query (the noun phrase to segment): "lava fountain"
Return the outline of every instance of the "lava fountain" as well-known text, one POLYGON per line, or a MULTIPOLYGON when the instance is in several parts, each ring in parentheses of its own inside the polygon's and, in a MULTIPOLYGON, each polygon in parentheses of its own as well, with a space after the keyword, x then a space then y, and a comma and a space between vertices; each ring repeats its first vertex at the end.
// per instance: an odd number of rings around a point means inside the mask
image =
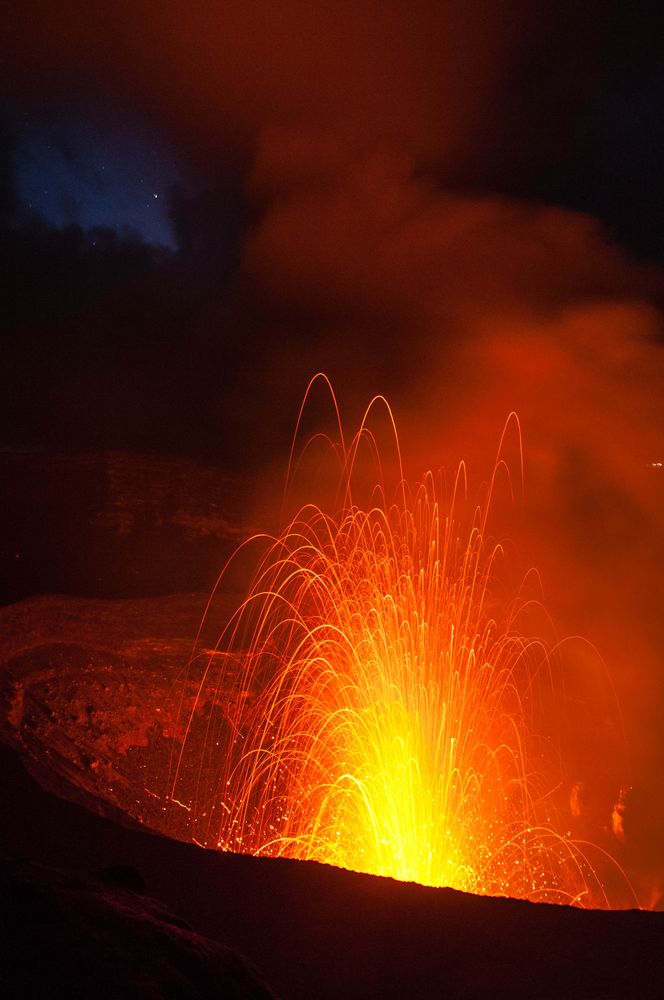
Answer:
POLYGON ((499 580, 503 546, 487 539, 486 523, 501 452, 484 503, 473 510, 465 527, 458 513, 464 495, 464 469, 460 469, 447 502, 440 478, 428 473, 418 485, 401 482, 392 501, 381 484, 360 507, 353 498, 353 479, 360 443, 376 444, 366 425, 373 401, 349 447, 344 444, 340 421, 341 493, 332 513, 306 503, 279 534, 263 539, 265 546, 249 592, 212 652, 192 657, 189 680, 197 692, 192 708, 182 709, 180 748, 172 763, 169 797, 191 812, 192 837, 205 846, 237 852, 315 860, 369 873, 479 893, 588 905, 608 905, 585 846, 555 832, 547 742, 537 731, 538 711, 552 685, 553 658, 545 643, 520 630, 526 599, 505 596, 499 580))

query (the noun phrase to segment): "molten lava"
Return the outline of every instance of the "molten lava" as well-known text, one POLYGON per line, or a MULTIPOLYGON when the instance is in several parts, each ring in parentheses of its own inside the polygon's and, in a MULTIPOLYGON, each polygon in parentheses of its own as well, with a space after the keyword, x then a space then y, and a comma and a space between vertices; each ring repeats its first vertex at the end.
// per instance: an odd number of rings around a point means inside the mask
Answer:
POLYGON ((367 439, 366 418, 344 457, 342 500, 332 514, 308 503, 267 546, 247 597, 229 623, 214 653, 191 660, 197 694, 191 711, 183 709, 180 748, 171 765, 170 798, 191 811, 191 836, 203 845, 231 851, 315 860, 370 873, 474 892, 602 906, 602 888, 581 846, 555 832, 552 820, 550 763, 545 760, 548 743, 537 733, 538 711, 555 667, 543 641, 526 636, 519 625, 525 602, 505 596, 498 577, 503 548, 487 540, 486 519, 493 490, 465 523, 458 514, 463 476, 458 474, 450 503, 433 474, 410 488, 402 482, 392 502, 381 485, 364 506, 354 503, 352 481, 360 442, 367 439), (236 693, 223 705, 209 694, 211 684, 236 693))

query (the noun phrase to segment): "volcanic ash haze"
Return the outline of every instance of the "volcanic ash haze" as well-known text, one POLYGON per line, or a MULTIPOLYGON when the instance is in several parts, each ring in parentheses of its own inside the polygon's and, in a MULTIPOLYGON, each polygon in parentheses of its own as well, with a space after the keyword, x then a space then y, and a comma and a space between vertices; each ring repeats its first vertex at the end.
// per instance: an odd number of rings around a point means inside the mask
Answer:
MULTIPOLYGON (((626 114, 651 82, 647 73, 656 62, 652 26, 638 14, 590 3, 581 15, 564 2, 553 12, 536 3, 309 3, 292 0, 278 4, 74 4, 66 9, 25 2, 14 13, 2 46, 11 93, 32 102, 41 85, 65 95, 74 84, 141 107, 184 149, 197 176, 210 186, 230 161, 243 174, 245 219, 237 280, 211 297, 189 321, 181 337, 220 378, 199 404, 211 424, 229 426, 255 462, 281 469, 301 391, 314 371, 326 370, 351 415, 376 391, 388 395, 397 415, 408 472, 469 460, 473 476, 487 476, 507 413, 518 412, 525 446, 525 493, 504 517, 523 558, 542 572, 546 603, 562 634, 579 633, 596 645, 614 682, 630 756, 607 766, 611 781, 638 785, 651 830, 661 823, 664 689, 661 567, 664 554, 664 383, 660 267, 622 247, 617 237, 637 230, 601 191, 622 191, 605 151, 617 151, 609 104, 621 100, 626 114), (612 231, 589 210, 601 211, 612 231)), ((598 660, 583 646, 576 682, 592 699, 598 660)), ((601 693, 586 728, 620 726, 607 717, 601 693)), ((661 865, 661 851, 652 835, 639 841, 651 869, 661 865)), ((576 779, 592 784, 608 777, 584 773, 584 751, 576 746, 576 779)), ((625 153, 627 174, 637 159, 625 153)))

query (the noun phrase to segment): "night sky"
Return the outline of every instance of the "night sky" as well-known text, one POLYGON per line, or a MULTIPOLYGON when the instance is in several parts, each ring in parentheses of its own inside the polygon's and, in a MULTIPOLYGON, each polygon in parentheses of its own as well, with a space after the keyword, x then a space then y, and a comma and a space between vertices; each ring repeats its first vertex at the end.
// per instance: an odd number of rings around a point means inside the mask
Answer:
POLYGON ((14 8, 0 35, 0 213, 5 343, 0 378, 0 445, 7 450, 134 450, 190 456, 252 472, 283 465, 302 394, 313 372, 327 371, 352 422, 375 392, 386 393, 395 407, 409 470, 491 461, 507 413, 518 411, 524 436, 527 489, 518 532, 525 551, 542 570, 553 613, 565 628, 590 636, 615 669, 627 719, 639 719, 636 755, 653 768, 661 760, 662 664, 661 566, 664 555, 664 412, 663 293, 664 257, 664 46, 659 3, 397 0, 171 3, 24 2, 14 8))
MULTIPOLYGON (((458 373, 476 362, 464 356, 487 320, 540 326, 568 309, 611 302, 636 309, 652 343, 660 341, 657 323, 641 309, 660 303, 664 236, 662 176, 664 89, 657 5, 586 4, 490 3, 279 3, 275 4, 25 4, 13 14, 2 41, 2 201, 12 365, 5 368, 2 415, 5 447, 143 447, 217 455, 221 461, 263 461, 283 444, 308 375, 324 368, 352 409, 379 390, 412 409, 430 389, 432 372, 455 414, 471 384, 459 384, 458 373)), ((523 399, 499 399, 495 410, 524 409, 523 399)))
POLYGON ((151 127, 149 120, 133 119, 129 108, 111 109, 91 98, 82 106, 38 104, 35 108, 17 106, 8 121, 14 136, 13 175, 16 197, 24 211, 38 213, 50 226, 60 229, 76 225, 87 231, 96 227, 112 228, 120 237, 135 234, 147 243, 176 249, 175 237, 167 205, 168 193, 174 186, 183 184, 176 151, 169 146, 158 128, 151 127))

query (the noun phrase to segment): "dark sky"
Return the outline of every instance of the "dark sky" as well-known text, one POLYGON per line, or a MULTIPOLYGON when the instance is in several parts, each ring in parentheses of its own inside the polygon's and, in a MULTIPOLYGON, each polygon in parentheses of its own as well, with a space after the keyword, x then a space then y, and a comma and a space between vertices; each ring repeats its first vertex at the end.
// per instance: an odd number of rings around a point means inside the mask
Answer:
POLYGON ((644 712, 642 755, 658 753, 657 721, 662 710, 660 571, 663 555, 664 368, 661 307, 664 258, 664 57, 660 4, 432 0, 233 2, 40 2, 23 0, 0 32, 2 273, 5 277, 6 351, 0 382, 1 443, 7 448, 118 448, 185 453, 240 467, 282 466, 304 387, 317 369, 329 373, 352 420, 376 391, 387 394, 396 408, 409 469, 454 465, 462 456, 486 469, 508 412, 518 411, 524 435, 528 492, 518 532, 549 583, 552 609, 566 625, 611 648, 628 713, 644 712))
POLYGON ((272 3, 209 5, 152 4, 25 4, 13 14, 4 42, 5 120, 15 144, 12 166, 17 196, 56 225, 132 227, 148 241, 175 246, 166 200, 169 187, 203 172, 210 179, 239 155, 249 170, 262 140, 273 129, 286 129, 360 150, 385 150, 408 157, 413 167, 456 189, 542 199, 600 217, 615 238, 640 253, 661 260, 664 231, 661 186, 664 89, 658 5, 602 3, 508 3, 499 6, 481 1, 466 6, 458 3, 362 3, 354 11, 346 4, 272 3))
POLYGON ((59 228, 75 225, 88 229, 98 226, 113 228, 121 235, 128 230, 136 233, 147 242, 176 249, 176 243, 168 209, 168 192, 175 185, 184 183, 178 164, 178 154, 149 119, 133 117, 130 108, 108 106, 90 96, 86 103, 43 100, 23 105, 17 101, 7 122, 14 136, 13 175, 16 197, 26 210, 38 213, 52 226, 59 228))
POLYGON ((3 419, 7 445, 108 444, 200 451, 226 447, 230 420, 255 437, 256 407, 245 402, 254 390, 272 412, 263 445, 271 454, 310 373, 322 367, 354 401, 378 392, 419 398, 432 371, 444 386, 462 358, 451 357, 483 320, 524 310, 539 317, 588 301, 658 302, 664 239, 662 168, 664 89, 657 5, 492 2, 255 3, 28 3, 12 12, 2 43, 3 187, 7 220, 35 270, 30 281, 59 289, 57 301, 44 295, 45 321, 14 304, 15 349, 32 365, 56 353, 76 384, 32 393, 33 420, 26 419, 27 397, 3 419), (115 294, 142 240, 145 274, 134 273, 135 292, 119 307, 115 294), (65 419, 91 364, 97 402, 81 399, 90 420, 65 419), (98 353, 71 328, 98 326, 100 312, 118 332, 105 334, 98 353), (92 261, 93 227, 106 227, 104 263, 92 261), (68 255, 66 291, 47 261, 68 255), (110 371, 125 383, 126 401, 113 404, 110 371), (158 244, 173 251, 168 260, 151 252, 158 244), (67 252, 57 255, 57 239, 69 240, 67 252), (154 350, 152 372, 140 372, 154 350), (163 287, 178 300, 166 306, 163 287), (121 340, 134 340, 128 355, 121 340))

